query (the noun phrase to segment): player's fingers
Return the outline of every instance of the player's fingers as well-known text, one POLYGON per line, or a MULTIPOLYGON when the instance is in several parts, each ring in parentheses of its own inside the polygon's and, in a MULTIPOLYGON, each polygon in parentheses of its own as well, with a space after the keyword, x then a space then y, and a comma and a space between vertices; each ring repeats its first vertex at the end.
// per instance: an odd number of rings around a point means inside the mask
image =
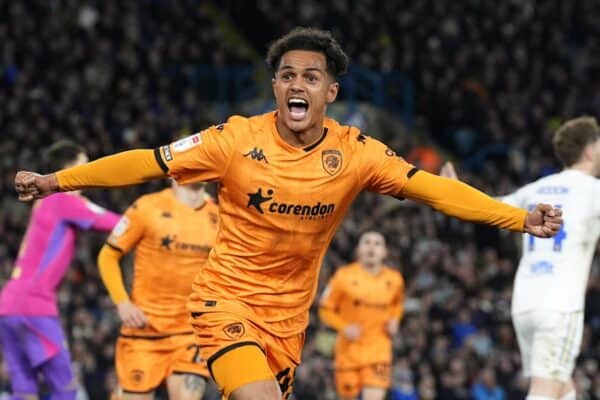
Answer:
POLYGON ((19 183, 20 184, 24 186, 28 186, 34 183, 35 179, 35 176, 31 172, 21 171, 16 174, 15 179, 15 184, 19 183))
POLYGON ((142 311, 141 310, 137 310, 137 311, 135 314, 135 318, 137 327, 143 327, 146 323, 146 318, 142 311))
POLYGON ((563 222, 561 218, 550 218, 548 219, 544 219, 544 224, 552 224, 557 225, 559 226, 563 224, 563 222))
POLYGON ((28 194, 19 194, 18 199, 20 201, 24 202, 28 202, 33 200, 33 196, 28 194))
POLYGON ((542 230, 544 237, 548 238, 549 237, 553 236, 557 231, 555 231, 551 228, 545 225, 543 227, 542 225, 542 230))
POLYGON ((540 211, 545 214, 549 213, 553 208, 548 204, 541 203, 536 206, 536 208, 539 212, 540 211))
POLYGON ((553 232, 557 232, 560 230, 561 226, 561 224, 557 223, 547 222, 546 221, 544 225, 548 228, 550 228, 553 232))

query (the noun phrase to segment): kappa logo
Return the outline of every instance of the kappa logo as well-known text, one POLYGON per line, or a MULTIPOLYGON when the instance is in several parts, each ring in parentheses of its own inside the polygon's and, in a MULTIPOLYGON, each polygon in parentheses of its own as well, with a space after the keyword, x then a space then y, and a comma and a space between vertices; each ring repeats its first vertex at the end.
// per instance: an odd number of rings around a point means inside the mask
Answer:
POLYGON ((238 339, 244 335, 245 333, 245 329, 244 325, 240 322, 236 322, 228 325, 223 328, 224 331, 226 335, 232 339, 238 339))
POLYGON ((259 162, 263 161, 264 163, 268 164, 268 161, 266 157, 263 152, 263 150, 256 147, 254 148, 243 155, 245 157, 249 157, 254 160, 259 162))
POLYGON ((322 151, 322 164, 325 171, 330 175, 334 175, 340 171, 342 164, 342 153, 338 150, 332 149, 322 151))

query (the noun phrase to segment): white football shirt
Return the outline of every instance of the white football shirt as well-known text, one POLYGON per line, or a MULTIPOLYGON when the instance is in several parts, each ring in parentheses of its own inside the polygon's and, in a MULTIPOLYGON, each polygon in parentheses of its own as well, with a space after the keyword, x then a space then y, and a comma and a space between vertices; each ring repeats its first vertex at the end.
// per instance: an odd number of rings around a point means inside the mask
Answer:
POLYGON ((512 314, 534 310, 577 311, 583 310, 586 286, 597 241, 600 234, 600 180, 577 170, 568 169, 559 173, 550 175, 525 186, 510 195, 501 198, 501 200, 515 206, 531 209, 538 203, 546 203, 562 209, 564 222, 562 229, 554 238, 542 239, 524 233, 522 255, 515 279, 512 303, 512 314))

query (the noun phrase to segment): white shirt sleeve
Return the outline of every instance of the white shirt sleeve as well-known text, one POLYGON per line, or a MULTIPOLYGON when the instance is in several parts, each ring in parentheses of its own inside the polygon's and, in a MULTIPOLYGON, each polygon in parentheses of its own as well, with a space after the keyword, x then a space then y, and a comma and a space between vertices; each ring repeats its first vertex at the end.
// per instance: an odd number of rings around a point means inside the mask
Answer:
POLYGON ((497 199, 503 202, 511 205, 516 207, 525 208, 527 207, 526 200, 525 191, 526 193, 526 187, 523 187, 510 194, 503 196, 498 197, 497 199))

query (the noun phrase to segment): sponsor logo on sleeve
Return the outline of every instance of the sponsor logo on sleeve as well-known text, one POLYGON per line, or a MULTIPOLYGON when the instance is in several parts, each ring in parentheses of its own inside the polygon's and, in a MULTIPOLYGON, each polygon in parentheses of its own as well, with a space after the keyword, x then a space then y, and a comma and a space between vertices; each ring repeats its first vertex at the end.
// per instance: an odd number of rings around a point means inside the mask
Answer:
POLYGON ((125 216, 123 216, 115 226, 112 232, 112 236, 117 237, 119 237, 125 233, 128 228, 130 223, 129 219, 125 216))
POLYGON ((200 132, 195 134, 179 140, 173 143, 172 146, 173 152, 183 152, 188 150, 202 143, 200 132))
POLYGON ((172 161, 173 159, 173 158, 169 145, 164 145, 166 146, 162 146, 162 149, 163 155, 166 161, 172 161))

